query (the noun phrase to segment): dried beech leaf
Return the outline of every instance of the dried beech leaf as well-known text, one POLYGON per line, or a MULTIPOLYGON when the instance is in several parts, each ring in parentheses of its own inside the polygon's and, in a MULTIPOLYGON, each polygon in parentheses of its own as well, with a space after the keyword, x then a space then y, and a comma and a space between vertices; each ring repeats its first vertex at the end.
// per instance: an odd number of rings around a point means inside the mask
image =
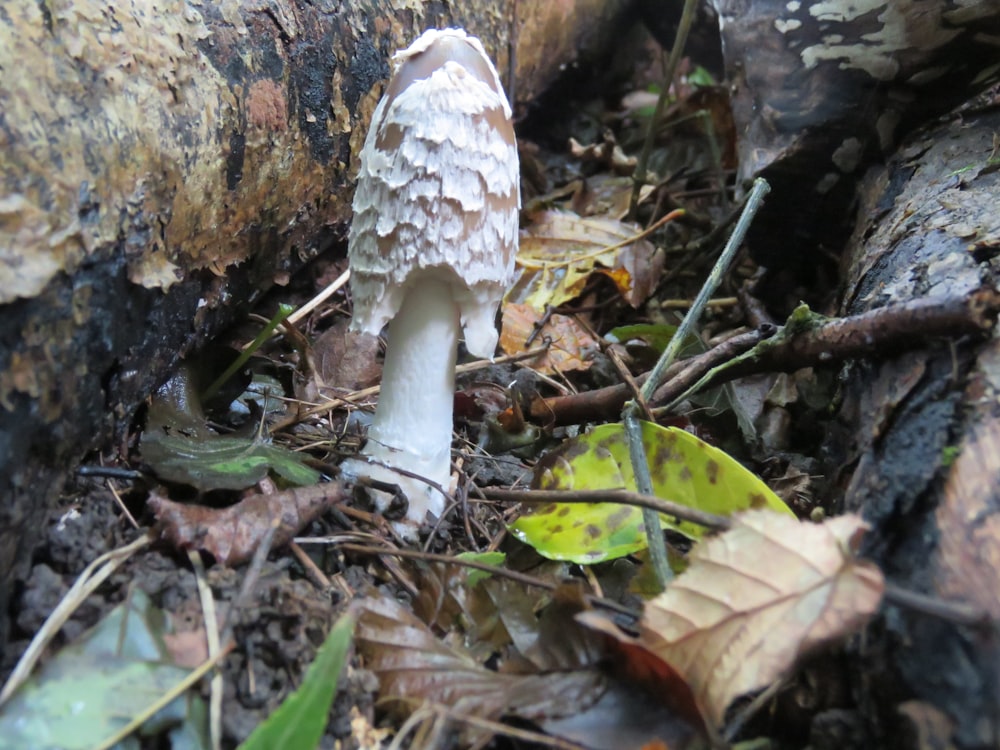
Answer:
POLYGON ((640 625, 640 638, 648 648, 686 679, 707 722, 719 728, 723 724, 726 710, 735 698, 764 687, 785 676, 803 654, 820 645, 851 634, 863 626, 878 609, 884 588, 883 575, 874 564, 854 558, 852 548, 866 524, 855 514, 833 518, 820 525, 800 522, 789 516, 762 510, 736 515, 732 530, 701 542, 691 552, 691 566, 658 597, 649 602, 640 625))
POLYGON ((1000 619, 1000 589, 997 585, 997 572, 1000 568, 1000 514, 997 501, 997 478, 1000 473, 1000 426, 995 419, 984 419, 966 432, 958 454, 950 468, 936 516, 940 539, 934 567, 935 590, 940 595, 970 603, 995 620, 1000 619))
POLYGON ((348 321, 342 319, 318 337, 312 345, 317 380, 321 385, 354 390, 370 387, 378 383, 381 376, 382 366, 378 356, 380 345, 376 335, 348 331, 348 321))
MULTIPOLYGON (((413 610, 420 620, 444 632, 458 631, 472 658, 485 661, 497 653, 501 658, 511 643, 511 637, 499 615, 498 608, 487 593, 487 588, 506 580, 494 579, 484 572, 458 565, 415 563, 412 567, 414 583, 419 593, 412 603, 413 610)), ((523 586, 504 586, 505 605, 517 612, 528 612, 533 618, 533 609, 537 602, 523 586)), ((502 552, 460 554, 457 559, 471 559, 493 565, 502 565, 505 557, 502 552)))
POLYGON ((663 257, 648 240, 631 241, 639 231, 635 226, 610 219, 582 218, 570 212, 547 211, 538 214, 534 223, 521 232, 517 261, 517 279, 507 295, 505 302, 527 304, 541 312, 548 305, 557 306, 579 295, 592 273, 599 272, 610 276, 627 302, 636 308, 652 293, 663 266, 663 257))
POLYGON ((504 306, 500 339, 501 347, 506 354, 518 354, 547 341, 552 342, 547 352, 524 363, 540 373, 551 375, 559 372, 588 370, 593 364, 593 356, 599 349, 599 344, 574 318, 553 313, 536 334, 535 324, 541 322, 543 315, 529 305, 513 303, 504 306), (525 344, 534 332, 535 336, 530 347, 525 344))
POLYGON ((280 523, 275 533, 273 544, 278 547, 288 542, 305 526, 334 504, 346 499, 343 484, 331 482, 269 494, 254 494, 229 507, 220 509, 174 502, 154 492, 150 494, 148 501, 159 523, 161 536, 181 549, 198 549, 212 554, 222 565, 235 565, 249 560, 274 519, 279 517, 280 523))

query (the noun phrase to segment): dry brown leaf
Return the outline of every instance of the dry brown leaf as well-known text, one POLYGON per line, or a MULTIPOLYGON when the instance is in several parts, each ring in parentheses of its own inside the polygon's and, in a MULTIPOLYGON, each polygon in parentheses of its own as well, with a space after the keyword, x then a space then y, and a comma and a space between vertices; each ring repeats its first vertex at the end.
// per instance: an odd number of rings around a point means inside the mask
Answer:
POLYGON ((762 510, 737 515, 732 530, 698 544, 692 551, 690 568, 648 605, 641 623, 641 639, 647 648, 673 667, 688 683, 707 722, 718 728, 723 724, 726 710, 735 698, 764 687, 785 676, 804 653, 824 643, 850 634, 863 626, 878 609, 884 587, 883 577, 876 565, 853 557, 853 545, 865 527, 864 520, 854 514, 833 518, 818 526, 784 515, 762 510))
POLYGON ((584 669, 548 674, 502 674, 484 667, 463 648, 440 641, 425 623, 391 597, 374 593, 360 601, 360 614, 355 637, 366 664, 379 678, 381 700, 399 701, 411 707, 426 702, 439 703, 481 718, 497 719, 504 715, 514 715, 531 720, 570 715, 592 704, 604 691, 604 679, 596 670, 584 669))
POLYGON ((338 482, 331 482, 270 494, 254 494, 229 507, 220 509, 174 502, 152 491, 148 502, 158 522, 161 536, 179 548, 201 550, 211 553, 222 565, 235 565, 250 559, 274 518, 281 519, 273 540, 274 547, 279 547, 288 542, 304 527, 331 506, 346 499, 343 485, 338 482))
POLYGON ((591 217, 583 218, 570 212, 546 211, 537 215, 534 222, 520 233, 520 245, 516 261, 518 276, 505 299, 506 303, 520 303, 530 305, 540 312, 548 305, 558 306, 580 295, 592 273, 603 273, 610 277, 626 301, 635 308, 641 305, 653 291, 660 278, 664 257, 648 239, 640 239, 641 230, 633 225, 606 218, 591 217))
POLYGON ((529 348, 525 343, 535 330, 535 325, 544 317, 529 305, 512 303, 504 305, 500 343, 504 353, 512 355, 521 353, 546 341, 552 342, 548 351, 524 363, 540 373, 551 375, 559 372, 588 370, 592 365, 594 354, 599 351, 599 344, 584 328, 571 317, 556 314, 552 314, 535 336, 529 348))
POLYGON ((315 361, 317 378, 321 384, 346 389, 360 390, 377 384, 381 376, 382 366, 378 356, 380 346, 378 337, 369 333, 348 331, 348 323, 346 319, 339 321, 317 338, 313 344, 313 352, 315 361))

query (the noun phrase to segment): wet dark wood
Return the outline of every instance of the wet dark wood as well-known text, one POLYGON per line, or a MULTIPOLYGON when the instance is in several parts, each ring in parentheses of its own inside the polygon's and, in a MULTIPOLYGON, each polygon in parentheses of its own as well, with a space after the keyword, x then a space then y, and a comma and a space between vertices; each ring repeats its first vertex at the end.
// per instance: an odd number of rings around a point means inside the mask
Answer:
MULTIPOLYGON (((884 617, 857 646, 856 689, 861 708, 878 732, 871 746, 886 746, 912 728, 897 705, 913 698, 936 707, 952 720, 956 748, 993 747, 1000 736, 1000 637, 1000 336, 990 335, 928 339, 925 348, 882 361, 860 361, 847 370, 840 432, 833 429, 827 447, 835 460, 830 470, 846 491, 845 510, 859 511, 872 523, 865 552, 879 563, 894 584, 973 607, 984 617, 981 628, 889 604, 884 617)), ((889 164, 866 177, 859 223, 844 262, 848 282, 841 312, 854 315, 902 301, 967 294, 981 287, 996 288, 1000 277, 1000 172, 992 161, 1000 110, 969 113, 911 139, 889 164)))

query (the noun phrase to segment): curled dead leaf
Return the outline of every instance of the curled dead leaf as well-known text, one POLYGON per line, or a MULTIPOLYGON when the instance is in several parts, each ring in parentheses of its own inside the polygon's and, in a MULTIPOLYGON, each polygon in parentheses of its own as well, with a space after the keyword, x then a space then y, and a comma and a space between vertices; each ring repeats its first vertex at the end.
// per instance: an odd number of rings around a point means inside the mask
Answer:
POLYGON ((532 225, 522 231, 517 259, 518 277, 506 295, 506 302, 527 304, 542 312, 546 305, 558 306, 578 296, 594 272, 608 273, 625 300, 636 308, 650 296, 659 280, 664 261, 664 255, 633 225, 611 219, 592 217, 584 218, 570 212, 546 211, 537 215, 532 225))
POLYGON ((202 550, 211 553, 222 565, 235 565, 249 560, 274 519, 279 517, 280 523, 275 533, 273 544, 277 547, 289 542, 300 530, 331 506, 348 498, 340 482, 330 482, 268 494, 254 494, 229 507, 217 508, 174 502, 154 492, 150 494, 148 501, 158 521, 161 536, 178 548, 202 550))

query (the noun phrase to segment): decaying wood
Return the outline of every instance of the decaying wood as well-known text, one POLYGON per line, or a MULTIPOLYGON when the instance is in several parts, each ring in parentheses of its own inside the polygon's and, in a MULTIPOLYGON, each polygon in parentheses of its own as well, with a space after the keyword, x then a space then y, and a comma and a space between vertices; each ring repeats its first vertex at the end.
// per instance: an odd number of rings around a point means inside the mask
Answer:
MULTIPOLYGON (((995 330, 990 338, 954 336, 949 340, 928 341, 926 347, 888 360, 858 364, 849 370, 841 413, 845 433, 832 432, 827 448, 842 467, 841 483, 847 485, 846 509, 860 511, 873 525, 868 551, 893 583, 975 608, 984 616, 984 626, 974 627, 891 605, 882 627, 871 630, 863 643, 857 685, 861 705, 883 734, 874 740, 876 747, 908 730, 906 713, 896 709, 903 700, 918 699, 947 714, 955 733, 950 741, 959 748, 994 747, 1000 734, 1000 383, 1000 337, 995 330)), ((919 297, 969 294, 982 287, 997 289, 1000 240, 1000 174, 992 160, 1000 113, 992 111, 965 116, 915 138, 895 159, 865 180, 860 222, 845 261, 848 281, 843 313, 854 314, 919 297)))
POLYGON ((362 0, 333 3, 165 3, 122 5, 82 0, 5 5, 0 26, 0 316, 0 608, 6 610, 6 585, 15 560, 24 559, 40 520, 61 486, 61 472, 129 416, 183 354, 207 340, 273 283, 345 237, 358 151, 388 74, 388 57, 429 26, 461 25, 481 38, 505 79, 515 70, 519 101, 528 102, 582 55, 598 54, 617 34, 626 0, 575 0, 558 3, 470 0, 447 3, 362 0), (521 41, 512 66, 511 41, 521 41))

